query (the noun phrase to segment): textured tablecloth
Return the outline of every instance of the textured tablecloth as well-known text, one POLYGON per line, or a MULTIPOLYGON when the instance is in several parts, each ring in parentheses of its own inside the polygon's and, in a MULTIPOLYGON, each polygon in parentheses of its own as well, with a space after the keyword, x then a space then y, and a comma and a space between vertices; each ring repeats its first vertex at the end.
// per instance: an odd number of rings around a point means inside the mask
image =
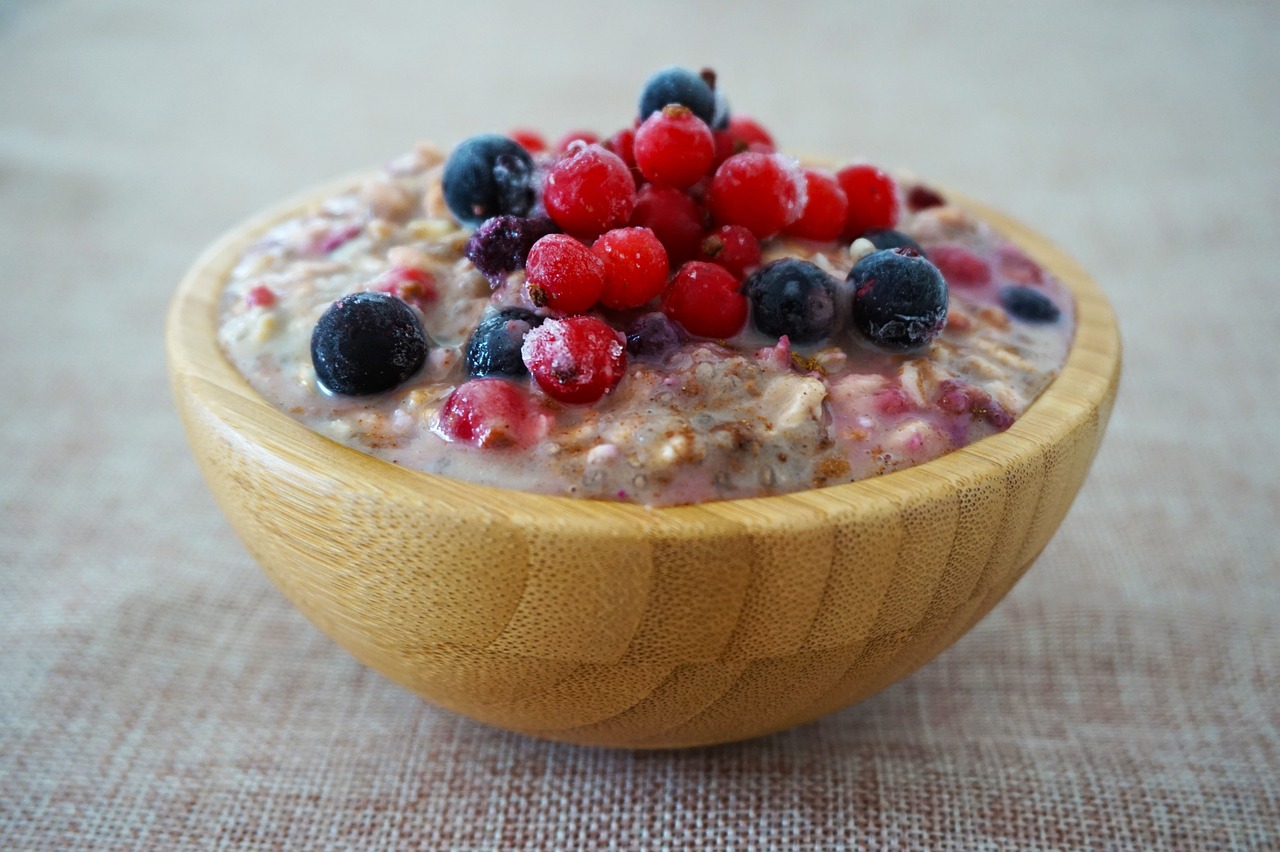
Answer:
POLYGON ((726 3, 342 3, 335 0, 0 0, 0 786, 0 848, 741 849, 826 847, 1280 849, 1280 344, 1280 6, 1274 2, 726 3), (471 723, 434 708, 358 665, 285 603, 236 541, 205 490, 184 442, 163 372, 162 318, 177 279, 205 242, 255 209, 308 185, 390 157, 423 136, 449 144, 471 133, 531 123, 552 135, 580 126, 611 130, 629 119, 635 94, 650 70, 673 62, 715 66, 736 107, 769 123, 786 147, 905 166, 1006 209, 1067 246, 1103 283, 1122 321, 1127 365, 1112 426, 1090 478, 1059 534, 1033 569, 983 623, 927 667, 864 703, 805 727, 740 745, 684 752, 628 753, 547 744, 471 723))

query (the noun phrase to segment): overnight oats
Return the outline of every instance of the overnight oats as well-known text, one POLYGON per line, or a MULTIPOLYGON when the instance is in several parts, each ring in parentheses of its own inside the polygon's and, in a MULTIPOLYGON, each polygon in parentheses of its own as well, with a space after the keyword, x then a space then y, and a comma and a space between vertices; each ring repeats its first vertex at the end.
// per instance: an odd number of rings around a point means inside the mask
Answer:
POLYGON ((831 169, 786 157, 759 123, 729 111, 712 74, 673 69, 658 72, 644 88, 636 122, 605 140, 581 131, 550 147, 531 131, 473 136, 446 153, 424 144, 359 185, 275 226, 238 259, 220 304, 219 341, 228 358, 266 400, 324 436, 396 464, 461 480, 527 491, 662 506, 779 494, 845 483, 917 465, 1008 428, 1060 372, 1075 323, 1069 291, 1009 241, 928 186, 863 163, 831 169))

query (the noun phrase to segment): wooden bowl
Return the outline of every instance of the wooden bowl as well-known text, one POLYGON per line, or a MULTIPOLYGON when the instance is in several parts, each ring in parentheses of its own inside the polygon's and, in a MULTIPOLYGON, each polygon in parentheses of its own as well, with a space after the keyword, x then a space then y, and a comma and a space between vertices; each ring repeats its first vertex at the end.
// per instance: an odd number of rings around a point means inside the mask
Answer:
POLYGON ((314 192, 249 220, 209 248, 182 280, 168 318, 167 349, 174 392, 197 461, 231 525, 285 596, 360 661, 445 708, 500 727, 561 741, 629 747, 683 747, 749 738, 807 722, 871 695, 933 658, 982 618, 1031 564, 1057 528, 1087 473, 1107 422, 1119 378, 1120 346, 1116 322, 1102 293, 1079 266, 1041 236, 979 204, 963 202, 1064 281, 1076 297, 1078 330, 1065 369, 1011 429, 926 464, 870 480, 789 495, 664 509, 535 495, 475 485, 404 469, 323 438, 268 405, 224 358, 216 343, 215 314, 220 288, 236 258, 271 225, 350 185, 314 192))

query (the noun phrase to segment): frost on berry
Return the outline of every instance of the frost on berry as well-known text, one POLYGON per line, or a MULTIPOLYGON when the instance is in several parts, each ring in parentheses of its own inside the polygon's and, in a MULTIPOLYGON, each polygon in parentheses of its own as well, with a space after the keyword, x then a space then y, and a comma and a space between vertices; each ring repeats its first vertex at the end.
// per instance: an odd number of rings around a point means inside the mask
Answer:
POLYGON ((524 268, 530 249, 542 237, 557 231, 555 223, 545 218, 529 218, 506 215, 500 215, 487 220, 470 236, 463 253, 493 286, 500 286, 509 272, 524 268))
POLYGON ((623 337, 601 319, 592 316, 580 315, 559 320, 549 319, 526 335, 521 356, 539 388, 550 397, 565 403, 584 404, 597 401, 616 386, 625 372, 627 360, 623 337))

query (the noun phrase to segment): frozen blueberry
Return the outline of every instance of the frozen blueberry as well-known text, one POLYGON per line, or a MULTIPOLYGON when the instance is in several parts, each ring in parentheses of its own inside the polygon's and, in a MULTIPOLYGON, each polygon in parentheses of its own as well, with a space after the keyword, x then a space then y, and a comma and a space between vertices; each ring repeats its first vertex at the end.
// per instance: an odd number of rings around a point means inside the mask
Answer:
POLYGON ((724 130, 728 128, 730 116, 730 108, 727 99, 721 90, 715 90, 713 94, 715 107, 711 127, 714 130, 724 130))
POLYGON ((524 267, 531 247, 539 238, 558 231, 553 221, 546 218, 527 218, 509 215, 500 215, 487 220, 470 236, 463 253, 483 275, 494 285, 500 285, 507 274, 524 267))
POLYGON ((521 350, 525 335, 532 329, 541 324, 543 318, 523 308, 509 307, 486 315, 476 327, 466 345, 465 362, 468 375, 472 377, 502 376, 515 377, 526 375, 528 371, 522 359, 521 350))
POLYGON ((884 228, 886 229, 875 229, 864 232, 860 237, 869 240, 877 250, 882 250, 906 247, 915 250, 922 256, 926 256, 926 252, 917 242, 907 235, 897 230, 884 228))
POLYGON ((635 319, 627 330, 627 351, 639 358, 660 358, 680 344, 681 338, 679 330, 665 313, 655 312, 642 315, 635 319))
POLYGON ((754 271, 744 282, 743 291, 751 304, 754 324, 759 331, 774 337, 788 336, 792 343, 815 342, 831 334, 835 327, 836 315, 835 299, 836 279, 812 263, 794 258, 785 258, 768 264, 754 271))
POLYGON ((451 152, 443 170, 442 183, 446 204, 457 219, 464 225, 474 226, 493 216, 504 214, 523 216, 531 210, 535 202, 534 167, 530 154, 515 141, 497 134, 483 134, 466 139, 451 152))
POLYGON ((318 380, 331 393, 346 395, 368 395, 388 390, 404 382, 421 368, 428 350, 427 337, 414 311, 403 301, 389 294, 380 292, 363 292, 340 298, 328 307, 314 328, 311 339, 311 356, 318 380))
POLYGON ((999 297, 1000 303, 1011 316, 1028 323, 1045 324, 1056 322, 1060 316, 1060 309, 1043 293, 1030 287, 1022 286, 1010 286, 1001 291, 999 297))
POLYGON ((709 84, 698 74, 687 69, 676 67, 669 67, 653 75, 646 83, 639 100, 639 115, 642 120, 671 103, 680 104, 687 107, 698 117, 710 126, 714 123, 716 115, 715 96, 709 84))
POLYGON ((947 316, 948 296, 946 283, 937 267, 909 247, 878 251, 860 259, 850 271, 847 280, 853 289, 852 316, 854 327, 869 341, 885 349, 900 351, 915 349, 932 341, 943 329, 947 316))

